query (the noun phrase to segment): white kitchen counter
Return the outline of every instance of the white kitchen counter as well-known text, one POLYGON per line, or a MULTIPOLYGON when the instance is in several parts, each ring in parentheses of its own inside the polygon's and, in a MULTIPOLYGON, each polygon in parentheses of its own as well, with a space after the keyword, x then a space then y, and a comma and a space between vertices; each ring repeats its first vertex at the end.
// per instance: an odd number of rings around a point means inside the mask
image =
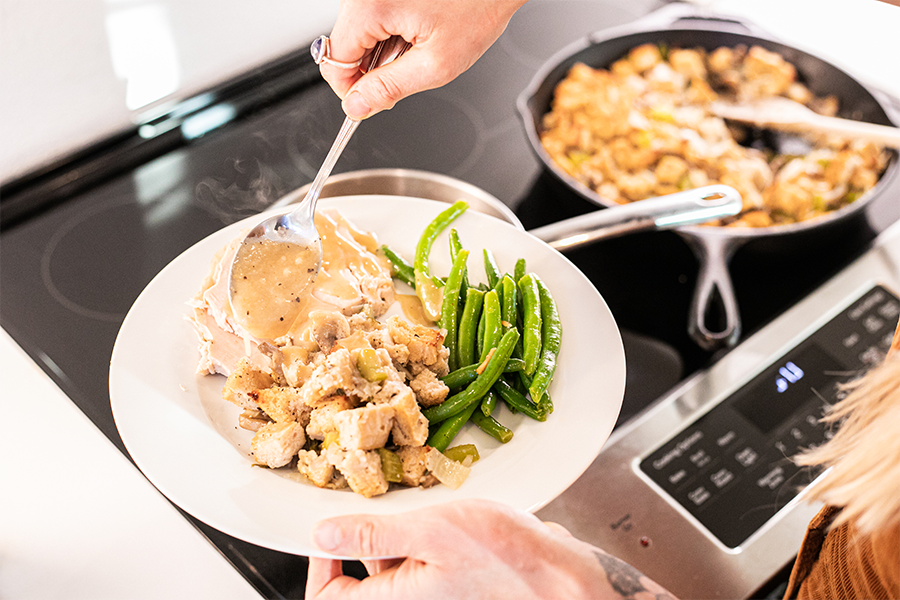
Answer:
POLYGON ((165 499, 14 342, 4 331, 0 331, 0 380, 3 384, 0 406, 6 426, 0 440, 0 582, 0 597, 8 600, 33 599, 101 600, 106 599, 259 599, 259 595, 213 546, 165 499))

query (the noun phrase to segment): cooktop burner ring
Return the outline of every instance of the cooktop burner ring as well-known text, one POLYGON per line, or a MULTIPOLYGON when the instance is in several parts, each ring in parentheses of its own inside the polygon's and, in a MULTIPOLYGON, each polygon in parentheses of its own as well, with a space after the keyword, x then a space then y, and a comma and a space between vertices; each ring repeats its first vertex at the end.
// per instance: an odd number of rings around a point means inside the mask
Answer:
MULTIPOLYGON (((124 318, 126 313, 89 307, 86 301, 73 299, 70 294, 63 291, 55 279, 53 264, 54 257, 59 256, 58 251, 70 234, 79 230, 82 225, 90 222, 100 215, 109 211, 122 208, 134 210, 132 198, 122 197, 110 202, 99 204, 79 213, 77 217, 67 220, 50 237, 41 256, 41 278, 45 287, 53 299, 69 311, 78 315, 98 321, 113 323, 120 323, 124 318)), ((98 269, 96 264, 85 265, 85 271, 92 271, 95 275, 103 269, 98 269)))

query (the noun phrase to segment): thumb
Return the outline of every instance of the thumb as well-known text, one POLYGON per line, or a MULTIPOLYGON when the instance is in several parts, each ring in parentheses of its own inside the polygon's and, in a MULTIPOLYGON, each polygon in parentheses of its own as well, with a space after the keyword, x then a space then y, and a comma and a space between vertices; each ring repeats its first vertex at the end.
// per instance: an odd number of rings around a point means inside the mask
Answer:
POLYGON ((362 119, 391 108, 400 100, 418 92, 439 87, 447 83, 459 74, 452 66, 443 61, 432 60, 429 49, 414 46, 402 56, 387 64, 371 70, 356 81, 342 102, 342 107, 347 115, 355 119, 362 119))
POLYGON ((402 556, 409 556, 408 536, 404 534, 404 529, 397 520, 389 516, 361 515, 346 516, 321 521, 314 526, 312 533, 313 542, 322 550, 332 554, 358 558, 368 558, 402 556))

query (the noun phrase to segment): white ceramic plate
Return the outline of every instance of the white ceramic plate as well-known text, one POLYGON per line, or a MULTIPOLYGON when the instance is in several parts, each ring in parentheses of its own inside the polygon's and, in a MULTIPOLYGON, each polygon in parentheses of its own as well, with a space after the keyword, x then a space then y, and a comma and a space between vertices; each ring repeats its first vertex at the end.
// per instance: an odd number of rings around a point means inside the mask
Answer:
MULTIPOLYGON (((469 424, 453 443, 476 443, 482 456, 467 480, 457 491, 444 487, 397 489, 368 500, 348 490, 319 489, 301 478, 251 466, 250 445, 252 434, 237 427, 238 408, 220 398, 224 377, 197 375, 197 338, 187 318, 190 310, 186 303, 198 290, 217 250, 260 217, 231 225, 194 245, 164 268, 139 296, 122 325, 111 357, 110 394, 116 425, 130 455, 149 480, 174 503, 198 519, 234 537, 275 550, 307 556, 326 556, 309 541, 312 524, 325 517, 357 513, 397 513, 430 505, 469 498, 492 499, 530 512, 541 508, 571 485, 594 460, 614 426, 625 390, 625 357, 619 332, 607 305, 586 277, 563 256, 535 238, 497 219, 469 210, 453 224, 470 252, 470 280, 483 279, 482 248, 491 248, 501 269, 512 272, 517 257, 525 257, 529 270, 538 274, 547 284, 558 303, 563 326, 563 341, 558 369, 550 390, 556 409, 543 424, 501 409, 496 417, 514 431, 514 438, 504 446, 469 424)), ((419 233, 447 205, 433 201, 391 196, 353 196, 321 200, 320 207, 334 207, 358 226, 375 233, 380 240, 411 259, 419 233)), ((432 272, 445 275, 450 265, 446 230, 435 244, 431 258, 432 272)))

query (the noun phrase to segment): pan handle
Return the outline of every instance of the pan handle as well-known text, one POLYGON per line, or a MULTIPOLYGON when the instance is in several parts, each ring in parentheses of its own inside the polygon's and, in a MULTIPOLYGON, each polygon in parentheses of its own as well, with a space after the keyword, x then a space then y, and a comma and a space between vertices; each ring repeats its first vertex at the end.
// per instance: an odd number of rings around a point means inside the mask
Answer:
MULTIPOLYGON (((674 2, 664 6, 633 22, 628 26, 636 30, 673 29, 681 27, 688 28, 710 28, 735 33, 749 34, 768 39, 772 36, 752 22, 735 15, 717 12, 705 7, 687 4, 682 2, 674 2)), ((601 41, 609 36, 605 31, 595 32, 594 41, 601 41)))
POLYGON ((742 198, 736 189, 718 184, 693 189, 623 205, 605 208, 528 231, 558 251, 571 250, 601 240, 648 229, 665 229, 701 223, 738 214, 742 207, 742 198))
POLYGON ((683 236, 699 260, 700 268, 690 311, 688 331, 695 342, 705 350, 714 350, 735 345, 741 334, 740 314, 728 267, 729 262, 734 252, 741 243, 739 239, 713 235, 709 236, 686 233, 683 236), (712 330, 708 322, 710 313, 715 311, 723 316, 724 327, 717 331, 712 330))

